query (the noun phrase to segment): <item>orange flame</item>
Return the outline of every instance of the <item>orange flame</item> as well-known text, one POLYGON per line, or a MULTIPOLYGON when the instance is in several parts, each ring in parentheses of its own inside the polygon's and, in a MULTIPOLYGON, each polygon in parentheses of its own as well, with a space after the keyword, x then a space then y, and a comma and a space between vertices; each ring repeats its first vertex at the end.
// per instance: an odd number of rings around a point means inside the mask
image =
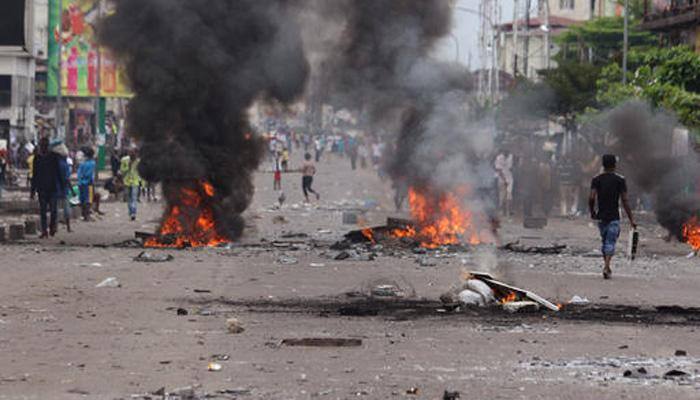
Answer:
POLYGON ((507 294, 507 295, 503 297, 499 300, 501 304, 505 304, 516 301, 517 300, 517 296, 515 292, 512 291, 507 294))
POLYGON ((215 194, 214 186, 210 183, 205 181, 199 181, 194 188, 180 188, 179 205, 171 205, 159 231, 159 236, 147 239, 145 243, 145 247, 162 248, 205 247, 212 247, 229 241, 217 232, 213 209, 210 204, 215 194))
POLYGON ((682 232, 684 241, 690 245, 696 252, 700 251, 700 218, 694 216, 687 222, 683 226, 682 232))
POLYGON ((421 242, 421 246, 427 248, 436 248, 440 246, 463 243, 468 243, 473 245, 480 244, 482 241, 473 223, 473 217, 471 212, 463 208, 459 199, 465 195, 467 190, 463 189, 453 193, 446 193, 437 197, 425 195, 415 188, 410 188, 408 194, 411 213, 417 224, 417 228, 409 227, 402 229, 397 229, 392 232, 393 236, 401 238, 405 237, 418 238, 421 242))
POLYGON ((376 242, 375 238, 374 237, 374 233, 372 229, 370 228, 366 228, 361 231, 362 235, 366 238, 372 243, 375 244, 376 242))

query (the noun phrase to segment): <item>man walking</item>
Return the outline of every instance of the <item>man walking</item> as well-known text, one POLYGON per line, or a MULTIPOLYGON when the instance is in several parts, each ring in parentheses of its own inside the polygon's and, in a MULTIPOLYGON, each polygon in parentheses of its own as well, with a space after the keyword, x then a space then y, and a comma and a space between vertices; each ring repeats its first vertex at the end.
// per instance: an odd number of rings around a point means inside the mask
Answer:
POLYGON ((603 162, 604 172, 592 180, 589 201, 589 207, 592 218, 598 221, 602 244, 602 252, 604 259, 604 266, 603 275, 604 279, 610 279, 612 275, 611 261, 615 251, 615 246, 620 234, 620 219, 619 204, 621 199, 623 206, 633 228, 637 226, 628 203, 626 179, 615 172, 617 160, 615 155, 603 155, 603 162))
POLYGON ((38 193, 40 206, 40 216, 42 233, 40 238, 47 238, 49 235, 54 236, 57 230, 57 211, 58 195, 65 189, 66 185, 63 181, 65 177, 61 176, 58 155, 50 151, 49 146, 49 139, 45 137, 39 141, 39 148, 37 153, 33 160, 33 172, 31 184, 31 198, 34 198, 34 193, 38 193), (47 223, 47 212, 50 212, 50 218, 47 223))

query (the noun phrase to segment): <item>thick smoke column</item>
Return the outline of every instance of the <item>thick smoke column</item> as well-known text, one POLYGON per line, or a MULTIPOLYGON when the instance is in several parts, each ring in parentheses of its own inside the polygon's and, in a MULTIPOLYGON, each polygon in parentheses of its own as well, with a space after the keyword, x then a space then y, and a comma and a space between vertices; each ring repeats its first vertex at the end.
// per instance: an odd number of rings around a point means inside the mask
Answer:
POLYGON ((673 155, 673 145, 674 129, 680 126, 676 118, 662 111, 654 111, 646 104, 639 102, 630 102, 617 107, 606 114, 596 124, 599 137, 603 137, 608 131, 613 139, 609 150, 621 158, 621 166, 623 171, 631 181, 633 194, 639 195, 645 193, 652 195, 657 219, 659 223, 680 240, 682 240, 682 226, 692 217, 700 214, 700 200, 693 188, 700 180, 700 164, 696 154, 691 151, 685 156, 673 155))
POLYGON ((140 173, 147 181, 162 182, 169 208, 187 206, 197 208, 208 207, 212 210, 216 233, 231 240, 240 234, 243 226, 240 215, 249 205, 253 192, 251 174, 259 164, 262 152, 261 141, 252 135, 246 113, 253 102, 259 99, 289 103, 303 92, 308 72, 298 25, 289 14, 287 1, 280 0, 121 0, 117 5, 116 13, 107 18, 99 29, 101 41, 116 53, 126 65, 131 87, 135 94, 129 105, 129 130, 141 145, 140 173), (200 200, 193 202, 187 194, 198 191, 200 200), (214 190, 210 190, 203 182, 211 182, 214 190))
POLYGON ((417 188, 437 201, 446 193, 457 194, 473 211, 479 207, 478 190, 483 176, 493 176, 485 156, 491 151, 493 130, 491 122, 477 121, 468 108, 469 101, 473 101, 472 78, 467 70, 456 64, 440 62, 429 57, 437 43, 450 32, 452 20, 451 2, 444 0, 350 0, 331 2, 320 6, 326 21, 341 21, 344 28, 339 34, 338 45, 331 48, 323 69, 325 86, 331 87, 330 101, 337 105, 362 110, 368 117, 372 133, 385 132, 396 144, 390 148, 386 168, 396 184, 417 188))

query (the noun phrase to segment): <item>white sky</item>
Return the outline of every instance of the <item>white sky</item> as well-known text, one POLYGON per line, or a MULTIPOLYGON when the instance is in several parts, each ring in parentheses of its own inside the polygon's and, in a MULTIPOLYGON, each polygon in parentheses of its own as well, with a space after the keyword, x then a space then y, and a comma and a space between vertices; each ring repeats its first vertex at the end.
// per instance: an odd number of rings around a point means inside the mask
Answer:
MULTIPOLYGON (((470 13, 457 9, 454 14, 453 29, 453 33, 457 38, 459 45, 459 56, 458 60, 465 65, 469 64, 469 55, 471 52, 471 65, 472 69, 478 69, 482 64, 479 55, 478 37, 480 21, 478 15, 474 13, 470 13)), ((436 56, 444 60, 454 61, 457 56, 457 45, 452 37, 448 37, 441 42, 437 50, 436 56)), ((498 22, 508 21, 512 20, 513 14, 513 0, 499 0, 502 11, 502 21, 498 22)), ((456 5, 476 11, 479 9, 479 0, 458 0, 456 5)))

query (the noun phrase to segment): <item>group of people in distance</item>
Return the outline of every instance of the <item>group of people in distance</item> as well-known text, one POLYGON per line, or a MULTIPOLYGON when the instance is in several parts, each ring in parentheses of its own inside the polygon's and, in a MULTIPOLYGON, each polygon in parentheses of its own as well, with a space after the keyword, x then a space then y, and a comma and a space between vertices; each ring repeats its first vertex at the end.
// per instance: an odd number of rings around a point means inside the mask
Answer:
MULTIPOLYGON (((40 213, 41 239, 55 236, 58 230, 58 211, 62 209, 64 222, 68 232, 72 232, 71 221, 71 206, 79 205, 83 221, 92 221, 92 212, 102 215, 100 208, 101 195, 95 190, 97 179, 97 168, 94 149, 87 147, 81 149, 80 161, 75 171, 75 180, 78 185, 73 185, 74 163, 64 142, 58 140, 50 141, 48 137, 43 137, 35 150, 28 159, 29 171, 30 199, 38 197, 40 213)), ((132 221, 136 219, 137 204, 142 184, 138 171, 139 160, 137 150, 133 148, 120 159, 118 170, 105 186, 112 193, 117 194, 123 189, 126 193, 129 217, 132 221)))

